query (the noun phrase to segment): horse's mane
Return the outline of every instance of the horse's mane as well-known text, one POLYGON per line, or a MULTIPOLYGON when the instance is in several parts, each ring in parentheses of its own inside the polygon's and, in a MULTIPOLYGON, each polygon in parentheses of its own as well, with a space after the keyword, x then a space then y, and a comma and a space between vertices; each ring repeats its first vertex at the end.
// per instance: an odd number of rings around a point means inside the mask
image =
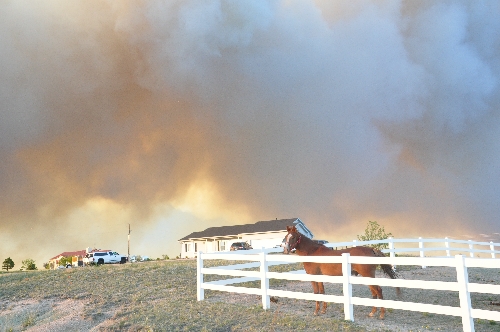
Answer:
POLYGON ((314 245, 318 247, 320 247, 322 246, 326 248, 331 249, 322 244, 318 243, 314 241, 314 240, 303 234, 300 231, 296 230, 295 232, 300 235, 300 237, 303 239, 300 241, 304 241, 309 242, 314 245))

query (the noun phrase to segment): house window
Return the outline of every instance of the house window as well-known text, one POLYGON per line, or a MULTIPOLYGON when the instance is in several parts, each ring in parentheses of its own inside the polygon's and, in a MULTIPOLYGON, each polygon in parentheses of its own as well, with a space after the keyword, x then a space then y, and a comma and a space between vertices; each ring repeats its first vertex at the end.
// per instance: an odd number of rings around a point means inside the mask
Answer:
POLYGON ((197 248, 197 243, 194 243, 194 251, 197 252, 198 251, 197 248))
POLYGON ((225 249, 226 241, 220 241, 221 245, 220 247, 220 251, 225 251, 225 249))

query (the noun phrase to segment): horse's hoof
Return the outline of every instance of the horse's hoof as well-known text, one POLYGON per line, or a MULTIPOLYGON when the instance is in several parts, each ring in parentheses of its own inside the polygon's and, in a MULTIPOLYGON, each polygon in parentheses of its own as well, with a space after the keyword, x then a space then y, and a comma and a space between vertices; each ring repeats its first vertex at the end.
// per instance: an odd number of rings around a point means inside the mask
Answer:
POLYGON ((314 316, 318 316, 318 312, 314 312, 313 314, 314 316))
POLYGON ((386 318, 382 316, 379 317, 380 320, 384 320, 386 318))
POLYGON ((373 318, 374 314, 372 313, 371 312, 368 316, 368 317, 373 318))

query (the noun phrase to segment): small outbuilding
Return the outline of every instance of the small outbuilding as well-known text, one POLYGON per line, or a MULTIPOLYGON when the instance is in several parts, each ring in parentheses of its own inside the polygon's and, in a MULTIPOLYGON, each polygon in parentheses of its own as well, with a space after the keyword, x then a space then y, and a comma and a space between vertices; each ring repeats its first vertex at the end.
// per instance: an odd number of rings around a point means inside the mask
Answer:
POLYGON ((266 248, 271 248, 280 246, 287 232, 285 227, 290 226, 295 226, 301 233, 310 238, 313 238, 313 234, 299 218, 286 219, 263 221, 259 221, 253 224, 236 225, 232 226, 211 227, 199 232, 194 232, 178 240, 181 245, 181 258, 191 258, 196 257, 199 251, 206 253, 226 251, 230 251, 231 244, 235 242, 246 242, 255 249, 266 248))

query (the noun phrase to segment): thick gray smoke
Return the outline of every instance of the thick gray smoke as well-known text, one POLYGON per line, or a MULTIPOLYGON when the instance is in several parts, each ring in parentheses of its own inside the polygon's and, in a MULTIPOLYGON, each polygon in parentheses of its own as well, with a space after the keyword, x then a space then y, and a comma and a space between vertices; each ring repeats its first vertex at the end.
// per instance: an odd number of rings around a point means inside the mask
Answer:
POLYGON ((0 10, 0 184, 0 258, 35 258, 39 265, 58 253, 96 245, 125 252, 128 223, 132 223, 135 253, 177 255, 177 240, 188 233, 213 226, 299 216, 317 235, 332 240, 348 240, 363 231, 368 220, 376 220, 397 237, 430 236, 464 237, 497 232, 500 209, 500 46, 500 3, 492 1, 222 1, 40 1, 4 1, 0 10))

